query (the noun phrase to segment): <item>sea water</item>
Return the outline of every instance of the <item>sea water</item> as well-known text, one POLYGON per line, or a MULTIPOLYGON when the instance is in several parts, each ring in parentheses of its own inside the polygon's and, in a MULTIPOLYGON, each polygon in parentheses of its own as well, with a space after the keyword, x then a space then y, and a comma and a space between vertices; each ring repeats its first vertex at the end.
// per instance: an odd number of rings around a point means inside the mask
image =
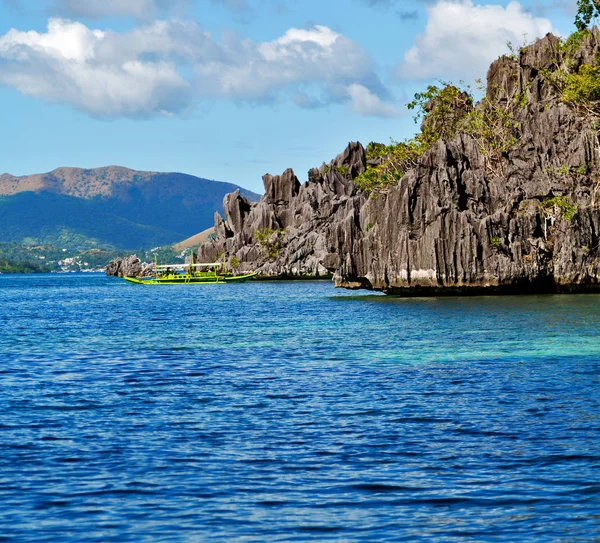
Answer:
POLYGON ((275 282, 215 285, 137 286, 102 275, 0 276, 0 541, 162 541, 291 541, 600 542, 600 295, 400 299, 333 289, 331 282, 275 282))

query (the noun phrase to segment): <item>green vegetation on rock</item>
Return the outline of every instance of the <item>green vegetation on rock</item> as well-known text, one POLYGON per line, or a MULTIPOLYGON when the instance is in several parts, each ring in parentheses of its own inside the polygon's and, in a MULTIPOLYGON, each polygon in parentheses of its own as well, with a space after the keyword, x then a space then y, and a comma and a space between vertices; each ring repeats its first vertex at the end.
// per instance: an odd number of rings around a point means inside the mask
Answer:
POLYGON ((446 140, 452 138, 461 127, 463 115, 472 110, 473 104, 473 98, 469 88, 461 89, 449 83, 441 82, 444 86, 440 88, 434 85, 430 85, 425 92, 415 94, 414 100, 407 105, 408 109, 416 111, 414 118, 415 122, 422 121, 421 132, 414 138, 425 146, 430 146, 441 139, 446 140))
POLYGON ((577 54, 582 44, 591 37, 593 33, 598 33, 597 29, 590 30, 584 29, 574 33, 567 38, 559 42, 558 55, 555 61, 555 66, 551 69, 542 70, 542 74, 558 93, 562 101, 585 116, 596 118, 600 117, 600 55, 597 54, 593 64, 582 63, 577 54))
POLYGON ((365 172, 358 176, 356 180, 363 191, 376 193, 383 192, 389 186, 397 183, 409 169, 417 164, 417 160, 422 156, 427 148, 415 139, 402 142, 391 141, 390 145, 385 145, 372 142, 366 147, 366 157, 369 164, 365 172))
POLYGON ((274 230, 270 228, 255 229, 254 237, 258 243, 266 252, 271 260, 275 260, 278 256, 282 246, 282 243, 286 233, 286 229, 280 229, 274 230))
MULTIPOLYGON (((507 56, 498 68, 507 72, 502 85, 486 88, 481 81, 477 82, 477 93, 483 97, 475 105, 470 86, 463 87, 444 82, 441 86, 431 85, 423 92, 417 94, 407 107, 415 112, 415 122, 421 122, 421 130, 413 138, 400 142, 392 140, 390 144, 370 143, 366 148, 367 170, 355 179, 360 189, 374 196, 387 192, 390 186, 396 185, 409 170, 417 166, 425 154, 440 140, 447 141, 461 133, 474 139, 488 171, 496 176, 502 176, 503 160, 521 138, 521 112, 528 104, 529 87, 524 89, 519 86, 517 78, 519 55, 527 49, 523 47, 507 56)), ((593 18, 600 15, 600 0, 579 0, 579 18, 578 31, 558 43, 558 54, 551 69, 543 69, 539 72, 551 83, 564 103, 584 116, 597 119, 594 130, 600 134, 600 52, 592 64, 583 63, 578 52, 587 39, 598 34, 597 28, 589 30, 588 26, 593 18)), ((589 172, 590 164, 559 172, 572 175, 589 172)))
POLYGON ((591 66, 583 64, 576 73, 570 73, 566 74, 564 79, 563 100, 567 103, 583 106, 596 116, 600 114, 597 103, 600 99, 600 65, 591 66))
POLYGON ((420 158, 440 140, 446 141, 454 137, 460 132, 474 138, 489 170, 497 174, 497 165, 500 159, 520 138, 520 125, 513 114, 527 102, 524 94, 502 88, 487 89, 478 81, 479 90, 484 96, 476 106, 470 87, 461 88, 444 82, 444 88, 430 85, 425 92, 417 93, 414 100, 406 107, 416 111, 414 122, 421 121, 421 131, 411 139, 401 142, 391 141, 390 146, 371 142, 367 148, 367 170, 356 179, 361 189, 374 195, 384 192, 392 185, 396 185, 408 171, 417 165, 420 158))
POLYGON ((367 170, 356 179, 361 190, 376 194, 383 192, 391 185, 397 184, 409 169, 416 166, 418 160, 437 140, 451 138, 458 130, 462 115, 472 107, 473 99, 471 95, 455 86, 448 84, 441 88, 431 84, 424 92, 416 94, 414 100, 406 106, 416 112, 414 118, 415 122, 422 121, 421 132, 410 139, 401 142, 393 141, 388 145, 371 142, 366 149, 368 165, 367 170))
POLYGON ((572 220, 578 214, 578 207, 574 204, 571 201, 567 196, 555 196, 544 200, 540 203, 540 207, 542 214, 545 218, 554 218, 561 217, 568 221, 572 220))
POLYGON ((600 0, 578 0, 578 10, 575 21, 575 25, 580 32, 586 29, 590 26, 592 20, 600 15, 600 0))

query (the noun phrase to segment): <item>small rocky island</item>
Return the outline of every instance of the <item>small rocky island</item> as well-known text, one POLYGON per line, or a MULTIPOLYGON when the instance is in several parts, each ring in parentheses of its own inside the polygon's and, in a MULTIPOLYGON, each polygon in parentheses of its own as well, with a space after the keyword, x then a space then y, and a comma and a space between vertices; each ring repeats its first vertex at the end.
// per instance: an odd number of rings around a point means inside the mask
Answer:
MULTIPOLYGON (((215 214, 215 238, 199 246, 200 261, 224 260, 233 272, 255 271, 264 276, 289 278, 333 276, 336 287, 372 289, 390 294, 415 295, 465 293, 554 292, 599 290, 600 283, 600 138, 600 68, 596 65, 600 49, 600 33, 594 29, 578 32, 565 41, 549 35, 513 55, 501 57, 489 68, 484 97, 476 104, 468 92, 451 85, 441 89, 430 87, 409 105, 422 113, 421 132, 410 141, 389 145, 352 143, 330 163, 308 171, 308 181, 302 185, 291 169, 278 176, 264 175, 265 195, 253 204, 236 191, 224 197, 224 217, 215 214)), ((139 264, 139 273, 148 271, 139 264)))
POLYGON ((141 262, 137 255, 131 255, 123 258, 119 257, 111 260, 105 269, 107 276, 126 277, 137 277, 141 278, 151 276, 154 272, 154 263, 145 263, 141 262))

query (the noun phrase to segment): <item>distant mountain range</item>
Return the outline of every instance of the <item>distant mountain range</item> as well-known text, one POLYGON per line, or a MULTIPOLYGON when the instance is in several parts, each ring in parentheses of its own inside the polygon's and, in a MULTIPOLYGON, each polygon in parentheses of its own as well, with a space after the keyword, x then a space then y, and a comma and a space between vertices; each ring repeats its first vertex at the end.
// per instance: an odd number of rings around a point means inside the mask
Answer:
POLYGON ((258 195, 233 184, 209 180, 181 173, 165 173, 137 171, 117 166, 110 166, 96 169, 60 168, 48 173, 16 177, 9 174, 0 175, 0 242, 10 242, 28 245, 53 245, 73 250, 84 250, 96 247, 123 249, 149 248, 178 242, 212 226, 214 211, 222 211, 222 203, 224 195, 237 189, 250 200, 258 200, 258 195))

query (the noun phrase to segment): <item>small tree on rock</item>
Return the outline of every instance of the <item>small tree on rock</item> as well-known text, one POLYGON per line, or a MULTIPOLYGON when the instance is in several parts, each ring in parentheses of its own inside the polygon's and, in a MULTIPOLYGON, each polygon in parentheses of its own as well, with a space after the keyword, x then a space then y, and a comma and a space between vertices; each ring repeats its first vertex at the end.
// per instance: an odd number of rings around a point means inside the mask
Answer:
POLYGON ((575 21, 575 25, 579 31, 583 31, 589 28, 592 20, 600 15, 600 0, 578 0, 578 10, 575 21))

